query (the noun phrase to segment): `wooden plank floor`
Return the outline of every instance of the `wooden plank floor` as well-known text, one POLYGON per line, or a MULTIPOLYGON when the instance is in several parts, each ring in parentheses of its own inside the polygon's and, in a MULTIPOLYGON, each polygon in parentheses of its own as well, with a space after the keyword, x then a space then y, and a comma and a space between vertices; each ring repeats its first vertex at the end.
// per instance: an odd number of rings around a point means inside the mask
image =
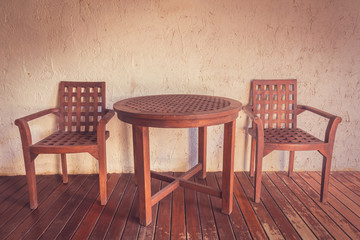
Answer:
MULTIPOLYGON (((285 172, 267 172, 263 174, 262 200, 259 204, 252 202, 253 188, 253 179, 249 177, 247 172, 236 172, 234 187, 234 207, 231 216, 224 215, 220 212, 221 200, 187 189, 179 188, 152 208, 153 223, 147 227, 140 226, 137 219, 138 211, 137 189, 132 174, 108 174, 109 201, 106 206, 100 206, 98 180, 96 175, 82 175, 70 176, 68 184, 61 184, 61 176, 37 176, 39 207, 35 210, 29 210, 25 176, 0 177, 0 239, 195 239, 335 239, 360 239, 360 172, 349 171, 347 172, 332 172, 330 180, 330 196, 327 204, 319 203, 320 177, 319 172, 296 172, 293 178, 288 178, 285 172)), ((206 180, 193 179, 197 182, 218 188, 221 186, 221 173, 208 173, 206 180)), ((166 186, 168 184, 154 179, 151 184, 153 193, 166 186)))

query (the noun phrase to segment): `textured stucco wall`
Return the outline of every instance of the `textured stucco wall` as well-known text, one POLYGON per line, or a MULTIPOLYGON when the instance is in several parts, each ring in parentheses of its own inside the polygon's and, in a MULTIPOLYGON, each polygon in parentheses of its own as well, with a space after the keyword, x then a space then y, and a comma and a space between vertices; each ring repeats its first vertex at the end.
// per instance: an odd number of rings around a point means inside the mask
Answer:
MULTIPOLYGON (((114 102, 129 97, 152 94, 173 93, 189 93, 225 96, 239 100, 244 104, 248 102, 251 79, 298 78, 298 102, 316 107, 340 115, 343 119, 337 133, 333 158, 333 169, 360 169, 360 115, 358 108, 360 97, 360 0, 264 0, 260 1, 246 0, 171 0, 167 1, 153 0, 104 0, 57 1, 41 0, 1 0, 0 8, 0 174, 25 174, 20 139, 17 127, 13 123, 16 118, 41 110, 56 106, 58 83, 62 80, 107 81, 107 107, 111 109, 114 102)), ((150 129, 151 168, 155 170, 185 170, 196 161, 197 150, 196 141, 197 133, 195 129, 150 129)), ((131 127, 115 118, 107 125, 112 134, 107 143, 108 172, 133 171, 131 127)), ((235 161, 235 170, 249 169, 249 139, 245 137, 246 116, 242 112, 237 122, 235 161)), ((208 170, 218 170, 222 168, 222 126, 208 128, 208 170)), ((69 173, 97 172, 97 162, 88 154, 70 155, 68 163, 69 173)), ((322 157, 316 152, 308 153, 300 152, 296 154, 295 170, 321 170, 322 157)), ((305 113, 299 120, 300 126, 321 137, 325 134, 326 120, 305 113)), ((54 155, 42 155, 36 159, 37 173, 60 173, 59 157, 54 155)), ((31 122, 34 142, 56 128, 55 118, 50 116, 31 122)), ((287 169, 288 161, 278 161, 287 157, 288 153, 274 152, 265 158, 264 170, 287 169)))

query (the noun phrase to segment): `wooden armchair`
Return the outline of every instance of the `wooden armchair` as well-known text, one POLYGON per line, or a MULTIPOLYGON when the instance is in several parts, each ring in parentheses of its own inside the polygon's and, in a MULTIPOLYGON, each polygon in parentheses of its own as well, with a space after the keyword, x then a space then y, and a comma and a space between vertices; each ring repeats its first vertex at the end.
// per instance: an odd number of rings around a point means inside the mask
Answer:
POLYGON ((340 117, 325 112, 308 106, 297 105, 297 80, 253 80, 251 87, 252 94, 251 98, 252 104, 244 107, 243 109, 247 115, 252 121, 252 127, 248 131, 252 138, 251 145, 250 176, 254 176, 254 166, 255 164, 255 181, 254 202, 260 202, 261 183, 262 165, 263 157, 275 150, 286 150, 290 151, 290 158, 289 163, 288 176, 291 177, 293 172, 294 158, 295 151, 299 151, 318 150, 323 156, 323 160, 321 184, 321 192, 320 201, 327 202, 329 178, 333 148, 336 130, 338 125, 341 121, 340 117), (315 113, 325 118, 329 119, 324 140, 320 140, 303 130, 297 127, 297 115, 306 110, 315 113))
POLYGON ((66 153, 73 153, 88 152, 99 161, 99 171, 100 193, 101 205, 105 205, 107 201, 107 177, 106 154, 106 140, 109 136, 109 132, 105 130, 105 126, 114 115, 114 111, 105 109, 105 82, 61 82, 59 92, 60 104, 59 108, 48 109, 16 120, 15 123, 19 128, 22 144, 30 202, 30 208, 34 210, 38 206, 36 185, 35 166, 34 161, 38 154, 61 154, 61 158, 63 178, 64 183, 68 182, 66 159, 66 153), (35 119, 51 113, 57 115, 59 120, 58 131, 38 142, 32 145, 32 138, 28 122, 35 119))

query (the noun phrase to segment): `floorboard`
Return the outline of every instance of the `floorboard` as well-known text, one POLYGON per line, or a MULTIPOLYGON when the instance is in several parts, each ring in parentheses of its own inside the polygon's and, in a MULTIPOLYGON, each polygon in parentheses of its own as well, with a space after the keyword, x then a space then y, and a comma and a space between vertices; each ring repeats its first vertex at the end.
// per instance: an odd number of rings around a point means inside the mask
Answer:
POLYGON ((286 199, 282 193, 278 188, 274 185, 266 174, 263 174, 263 178, 262 180, 265 187, 271 196, 283 213, 302 239, 314 239, 316 238, 309 226, 306 223, 300 215, 299 211, 291 205, 292 204, 288 201, 286 199))
MULTIPOLYGON (((295 210, 318 239, 331 239, 332 237, 316 218, 316 215, 313 215, 312 211, 306 207, 306 205, 300 200, 302 199, 297 198, 295 194, 292 193, 291 188, 288 187, 276 174, 277 173, 268 173, 267 175, 268 177, 271 181, 279 190, 295 210)), ((270 180, 265 179, 268 181, 270 180)))
POLYGON ((15 235, 17 240, 21 238, 26 239, 36 239, 40 237, 51 223, 56 219, 59 214, 68 204, 73 197, 86 181, 88 177, 83 175, 84 176, 79 176, 79 178, 71 185, 69 187, 66 191, 61 194, 57 200, 52 202, 51 205, 45 213, 36 218, 29 218, 32 225, 28 232, 23 236, 15 235))
POLYGON ((118 183, 114 189, 107 203, 98 219, 96 224, 91 234, 89 239, 103 239, 105 236, 113 219, 117 209, 122 200, 124 193, 129 182, 130 176, 129 174, 123 174, 120 178, 118 183))
MULTIPOLYGON (((262 188, 261 192, 262 196, 261 199, 263 203, 267 210, 270 214, 279 228, 286 240, 287 239, 300 239, 300 238, 295 229, 291 224, 291 223, 284 213, 282 211, 281 207, 278 206, 275 201, 271 196, 268 191, 263 185, 262 188)), ((250 175, 246 174, 253 186, 254 186, 254 178, 249 176, 250 175)))
POLYGON ((71 218, 69 219, 64 227, 61 231, 57 236, 56 238, 59 239, 71 239, 71 238, 75 233, 78 228, 83 221, 85 217, 94 203, 95 205, 99 194, 99 185, 97 181, 95 184, 85 197, 83 201, 81 202, 79 206, 73 214, 71 218))
MULTIPOLYGON (((289 178, 285 172, 263 172, 261 202, 253 202, 254 178, 249 176, 248 172, 236 172, 234 180, 234 195, 233 212, 229 216, 221 213, 222 204, 219 198, 187 189, 179 188, 152 207, 152 223, 145 227, 138 224, 138 204, 137 189, 133 174, 108 174, 108 203, 104 206, 100 205, 98 175, 69 175, 69 184, 63 184, 59 175, 37 176, 37 184, 39 207, 33 211, 29 208, 27 188, 25 176, 0 176, 0 239, 171 239, 342 239, 360 239, 360 172, 352 171, 331 172, 329 191, 329 199, 327 203, 321 203, 319 194, 321 177, 320 172, 295 172, 293 177, 289 178)), ((198 183, 221 189, 222 176, 221 172, 213 173, 209 172, 204 180, 196 177, 190 179, 198 183)), ((152 179, 152 195, 165 187, 168 183, 152 179)), ((167 173, 177 176, 181 173, 167 173)))
MULTIPOLYGON (((172 238, 179 239, 186 239, 186 226, 185 211, 184 188, 178 188, 173 192, 172 211, 173 216, 177 216, 176 217, 172 217, 171 230, 171 234, 172 238)), ((175 177, 179 177, 182 173, 175 173, 174 175, 175 177)))
MULTIPOLYGON (((330 191, 329 199, 328 200, 328 204, 322 204, 323 207, 327 207, 327 205, 331 205, 334 209, 336 209, 339 214, 342 215, 341 219, 345 219, 350 222, 358 229, 360 229, 360 218, 351 211, 346 205, 346 203, 341 202, 335 197, 337 192, 332 192, 330 191)), ((302 177, 313 189, 318 194, 320 193, 319 188, 320 190, 320 184, 313 179, 309 174, 303 174, 302 177)))
MULTIPOLYGON (((87 239, 90 235, 94 227, 104 208, 105 207, 100 205, 100 196, 98 195, 97 199, 91 208, 75 233, 73 237, 73 239, 87 239)), ((112 193, 119 180, 123 182, 127 180, 122 174, 121 179, 119 174, 112 174, 108 180, 108 196, 112 197, 111 196, 111 192, 112 193)))
MULTIPOLYGON (((229 216, 221 213, 222 205, 222 200, 218 198, 210 195, 210 199, 212 207, 218 234, 219 238, 222 239, 233 239, 234 237, 234 233, 231 226, 229 216)), ((208 173, 207 176, 206 181, 208 186, 219 189, 218 185, 216 180, 215 173, 208 173)))
MULTIPOLYGON (((197 192, 199 213, 200 223, 201 221, 202 237, 205 239, 218 239, 218 233, 214 218, 214 216, 211 204, 209 195, 204 194, 197 192)), ((195 182, 206 185, 206 180, 202 179, 195 178, 195 182)))
MULTIPOLYGON (((243 190, 246 195, 246 199, 245 197, 243 197, 243 201, 248 201, 257 217, 268 238, 273 239, 284 239, 284 238, 279 228, 268 211, 267 210, 263 202, 257 203, 253 202, 253 197, 254 189, 251 183, 248 178, 244 172, 240 172, 242 173, 236 173, 237 179, 239 182, 239 186, 241 186, 243 190)), ((257 229, 258 229, 257 224, 252 228, 257 229)), ((251 227, 249 224, 249 228, 251 227)))
MULTIPOLYGON (((0 204, 0 227, 7 222, 7 220, 14 216, 19 211, 28 203, 27 186, 25 185, 15 193, 11 195, 4 201, 0 204)), ((42 176, 38 176, 37 179, 37 187, 39 192, 40 192, 49 184, 45 181, 42 180, 46 179, 42 176)))
POLYGON ((353 182, 357 180, 353 175, 352 177, 352 173, 349 173, 347 174, 343 172, 334 172, 330 175, 332 175, 339 181, 346 185, 346 187, 350 189, 353 192, 359 196, 360 196, 360 187, 359 183, 357 184, 353 182))
POLYGON ((97 181, 97 177, 93 175, 89 176, 76 193, 69 200, 61 211, 53 221, 49 220, 51 223, 47 228, 45 232, 42 234, 40 239, 46 240, 49 239, 55 239, 57 236, 67 223, 75 212, 77 208, 78 208, 85 197, 92 188, 97 181))
MULTIPOLYGON (((158 211, 156 224, 155 229, 155 233, 154 238, 156 239, 163 240, 170 239, 171 233, 171 223, 172 213, 171 208, 172 198, 172 194, 169 194, 169 195, 159 202, 159 207, 158 211)), ((161 182, 161 189, 167 186, 169 184, 165 182, 161 182)))
MULTIPOLYGON (((251 239, 251 235, 248 227, 247 226, 246 222, 238 201, 237 202, 237 198, 234 199, 233 207, 233 211, 229 217, 235 237, 238 239, 251 239)), ((222 182, 222 174, 217 172, 216 176, 219 184, 222 182)), ((235 184, 237 181, 236 176, 234 179, 235 184)))
MULTIPOLYGON (((348 188, 348 187, 341 182, 337 180, 334 176, 331 175, 330 178, 330 186, 334 186, 336 188, 345 196, 351 200, 359 206, 360 206, 360 196, 359 196, 348 188)), ((318 171, 317 174, 319 175, 318 171)))
MULTIPOLYGON (((139 235, 138 234, 138 239, 145 240, 150 239, 154 239, 155 231, 155 227, 157 220, 159 206, 159 202, 152 207, 152 223, 148 226, 140 226, 139 235)), ((152 179, 152 194, 154 194, 160 190, 160 184, 161 184, 160 180, 154 179, 152 179)))
POLYGON ((118 207, 114 213, 115 214, 107 232, 106 239, 117 239, 121 238, 122 235, 125 228, 126 222, 128 218, 129 213, 134 200, 136 191, 136 187, 134 183, 134 179, 133 175, 128 184, 129 185, 126 189, 123 198, 118 207))
POLYGON ((80 175, 73 178, 70 184, 59 184, 57 188, 48 195, 43 194, 40 199, 40 193, 38 197, 39 204, 36 210, 31 210, 27 207, 23 208, 24 212, 22 211, 15 216, 9 221, 13 221, 11 223, 7 222, 4 226, 5 227, 17 224, 17 228, 5 229, 9 231, 10 235, 8 237, 8 232, 0 230, 1 236, 5 236, 9 239, 19 239, 26 235, 26 234, 41 218, 50 208, 57 199, 62 195, 68 192, 68 188, 73 187, 74 183, 79 184, 77 183, 86 178, 86 176, 80 176, 80 175))
MULTIPOLYGON (((320 197, 319 193, 317 191, 318 189, 315 190, 309 182, 305 181, 304 178, 310 180, 306 173, 295 173, 293 177, 296 183, 291 184, 294 189, 298 189, 292 184, 295 184, 301 186, 301 191, 304 191, 300 194, 306 193, 310 197, 305 200, 306 204, 312 205, 312 211, 318 211, 318 217, 323 224, 328 230, 335 239, 349 239, 349 237, 353 239, 359 238, 358 233, 359 233, 348 220, 339 213, 331 204, 327 203, 322 203, 319 201, 320 197)), ((287 179, 282 175, 283 181, 291 182, 287 179)))

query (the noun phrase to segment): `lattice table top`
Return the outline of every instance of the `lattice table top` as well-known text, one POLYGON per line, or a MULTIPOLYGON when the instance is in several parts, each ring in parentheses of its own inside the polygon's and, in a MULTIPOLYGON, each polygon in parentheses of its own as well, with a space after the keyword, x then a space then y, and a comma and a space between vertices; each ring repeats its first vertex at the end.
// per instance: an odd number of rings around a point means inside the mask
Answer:
MULTIPOLYGON (((156 95, 131 98, 120 101, 114 104, 114 108, 118 115, 119 119, 129 123, 137 122, 140 119, 144 121, 148 121, 148 123, 143 122, 140 124, 145 125, 153 126, 152 121, 160 121, 164 124, 164 127, 168 127, 169 121, 178 122, 176 126, 169 126, 172 127, 182 127, 177 125, 185 125, 180 123, 185 120, 191 120, 196 121, 200 120, 204 121, 211 118, 224 118, 225 116, 236 115, 235 119, 242 107, 241 103, 235 100, 227 98, 213 96, 199 95, 176 94, 172 95, 156 95)), ((158 127, 163 127, 161 123, 158 127)))

